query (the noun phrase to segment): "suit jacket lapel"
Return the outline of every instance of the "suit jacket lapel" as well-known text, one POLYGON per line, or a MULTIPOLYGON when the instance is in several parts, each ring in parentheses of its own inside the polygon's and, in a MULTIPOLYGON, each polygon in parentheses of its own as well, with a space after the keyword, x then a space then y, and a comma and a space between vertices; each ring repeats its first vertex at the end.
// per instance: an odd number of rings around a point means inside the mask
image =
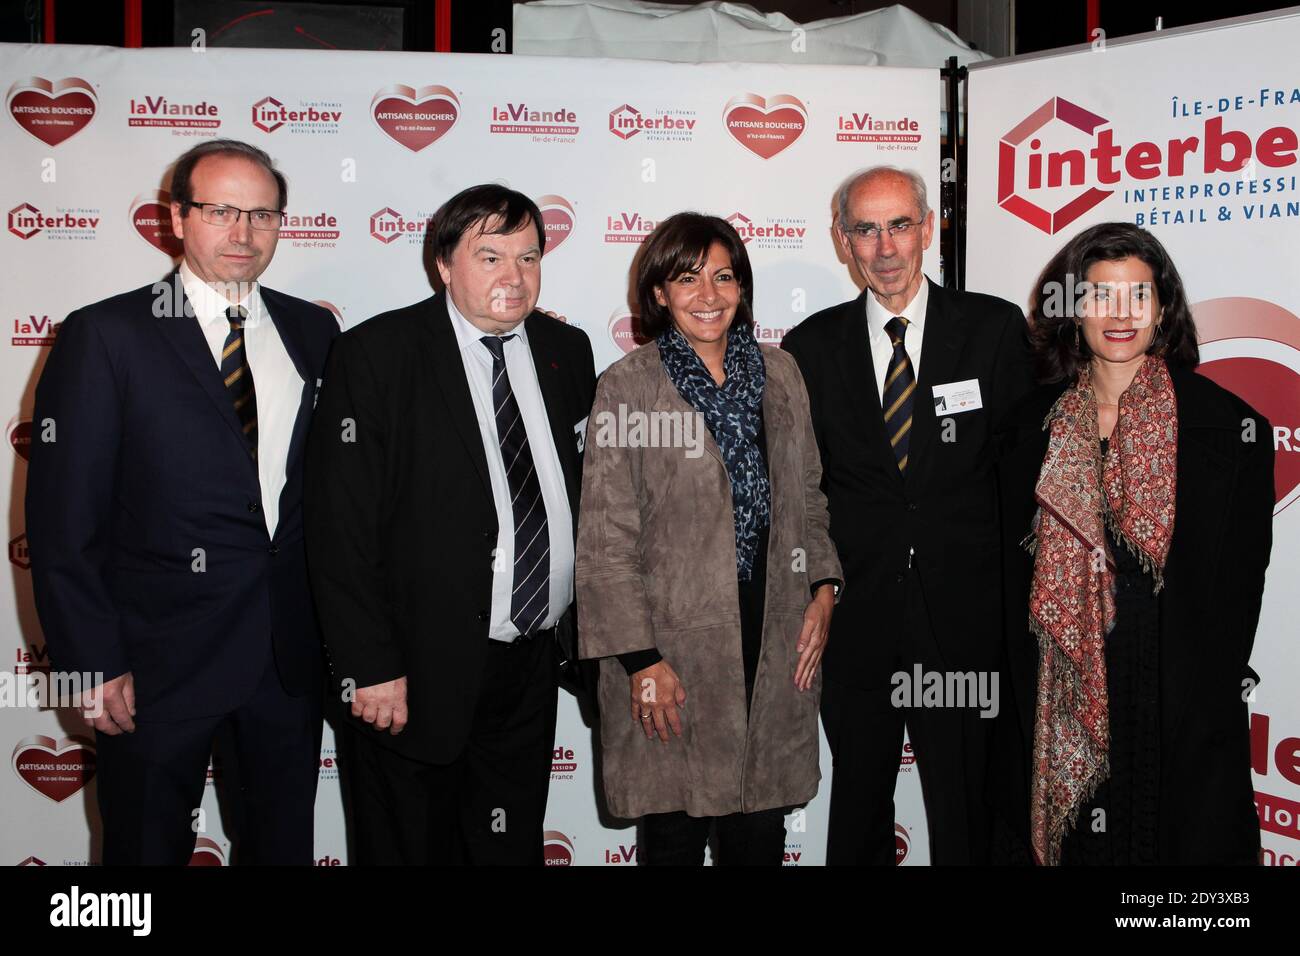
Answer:
POLYGON ((302 453, 312 409, 312 403, 316 384, 306 357, 300 317, 291 310, 279 294, 263 287, 261 293, 267 311, 286 350, 303 382, 297 414, 288 452, 286 472, 291 474, 302 453))
MULTIPOLYGON (((230 395, 223 381, 218 367, 187 297, 182 293, 181 308, 175 316, 164 316, 158 319, 159 330, 213 402, 219 415, 236 437, 241 447, 247 449, 247 444, 230 395)), ((258 475, 256 463, 251 454, 244 454, 247 472, 256 482, 258 475)), ((174 278, 175 286, 180 287, 180 278, 174 278)))
POLYGON ((428 301, 427 327, 433 340, 431 344, 431 361, 436 373, 435 377, 447 407, 448 417, 459 436, 479 476, 482 488, 489 500, 493 500, 487 461, 475 409, 457 339, 446 304, 446 292, 439 292, 428 301))
MULTIPOLYGON (((883 412, 871 348, 869 330, 866 313, 868 289, 864 289, 857 299, 846 305, 847 312, 841 318, 842 347, 838 351, 839 366, 843 379, 843 390, 854 405, 849 410, 865 428, 874 433, 879 454, 893 464, 895 458, 884 423, 883 412)), ((895 466, 893 472, 903 481, 895 466)))
POLYGON ((925 464, 925 451, 933 440, 938 427, 933 402, 933 386, 951 382, 957 366, 965 336, 965 330, 959 318, 952 309, 944 290, 927 279, 929 286, 919 375, 913 402, 913 422, 909 447, 909 458, 906 483, 909 487, 919 480, 921 466, 925 464))
POLYGON ((556 348, 549 330, 535 313, 524 322, 541 394, 551 429, 552 437, 564 477, 572 515, 576 526, 579 492, 581 481, 574 424, 569 419, 569 409, 564 397, 562 382, 565 363, 556 348))

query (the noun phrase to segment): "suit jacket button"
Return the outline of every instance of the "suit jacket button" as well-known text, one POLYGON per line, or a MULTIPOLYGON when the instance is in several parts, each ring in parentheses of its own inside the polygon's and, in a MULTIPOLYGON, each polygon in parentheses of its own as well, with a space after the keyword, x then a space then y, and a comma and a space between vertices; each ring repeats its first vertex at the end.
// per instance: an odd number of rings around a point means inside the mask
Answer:
POLYGON ((915 512, 918 508, 917 503, 908 501, 907 506, 907 510, 910 512, 915 512))
POLYGON ((900 584, 904 583, 905 577, 904 573, 898 573, 896 576, 896 583, 900 584))
POLYGON ((488 621, 490 619, 490 615, 488 611, 482 610, 477 615, 479 621, 484 622, 488 621))
POLYGON ((269 549, 268 548, 268 553, 274 556, 278 554, 279 548, 275 545, 271 545, 269 549))
POLYGON ((256 513, 260 511, 260 505, 256 502, 249 501, 248 506, 248 511, 251 513, 256 513))
POLYGON ((496 536, 489 530, 484 530, 482 533, 484 539, 492 540, 496 536))

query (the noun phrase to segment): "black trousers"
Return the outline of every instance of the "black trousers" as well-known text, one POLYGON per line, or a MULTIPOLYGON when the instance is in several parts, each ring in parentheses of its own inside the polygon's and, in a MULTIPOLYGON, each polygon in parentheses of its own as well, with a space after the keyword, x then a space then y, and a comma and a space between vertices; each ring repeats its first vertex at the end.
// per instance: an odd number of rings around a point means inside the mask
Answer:
POLYGON ((348 723, 344 733, 350 748, 341 769, 348 782, 352 810, 354 862, 361 865, 542 865, 543 833, 554 743, 558 690, 558 660, 553 629, 512 645, 490 640, 470 738, 460 756, 449 764, 432 764, 405 757, 377 742, 374 732, 348 723))
POLYGON ((738 813, 717 817, 693 817, 682 811, 646 815, 644 819, 644 860, 646 865, 700 866, 711 829, 716 822, 718 842, 717 864, 745 866, 783 865, 786 832, 784 824, 785 807, 747 813, 738 813))
POLYGON ((321 693, 291 698, 281 686, 268 644, 263 676, 252 697, 231 713, 177 721, 137 720, 134 733, 96 734, 98 802, 103 822, 103 864, 108 865, 188 865, 198 837, 214 826, 199 815, 214 741, 222 774, 222 810, 231 810, 227 828, 233 844, 233 864, 311 864, 313 860, 313 831, 322 726, 321 693))
POLYGON ((993 720, 981 718, 977 707, 894 707, 892 675, 900 671, 911 675, 917 662, 925 672, 947 670, 934 636, 919 578, 913 569, 905 575, 905 629, 896 636, 892 663, 870 674, 823 676, 821 714, 833 762, 827 848, 827 865, 893 865, 897 862, 894 794, 906 726, 920 778, 928 826, 931 863, 942 865, 987 864, 991 819, 984 793, 989 737, 993 720))

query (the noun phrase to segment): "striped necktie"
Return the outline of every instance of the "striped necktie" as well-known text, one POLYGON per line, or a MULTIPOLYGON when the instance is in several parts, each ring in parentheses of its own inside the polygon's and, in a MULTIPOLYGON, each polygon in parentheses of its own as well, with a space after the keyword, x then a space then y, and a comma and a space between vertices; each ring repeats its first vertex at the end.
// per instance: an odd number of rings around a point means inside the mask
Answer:
POLYGON ((253 378, 244 345, 244 325, 249 313, 243 306, 233 306, 225 313, 231 328, 223 347, 220 370, 226 388, 231 397, 252 457, 256 459, 258 442, 256 397, 253 378))
POLYGON ((913 417, 913 397, 916 385, 912 366, 904 345, 904 337, 909 320, 901 317, 893 317, 884 327, 894 348, 888 368, 882 396, 882 405, 887 432, 900 472, 905 473, 908 462, 908 450, 913 417))
POLYGON ((545 505, 520 408, 513 394, 505 363, 504 342, 517 337, 511 334, 503 336, 484 336, 481 340, 493 355, 492 390, 498 437, 511 498, 514 521, 514 561, 510 619, 522 635, 529 635, 546 619, 549 609, 550 564, 549 559, 549 532, 545 505))

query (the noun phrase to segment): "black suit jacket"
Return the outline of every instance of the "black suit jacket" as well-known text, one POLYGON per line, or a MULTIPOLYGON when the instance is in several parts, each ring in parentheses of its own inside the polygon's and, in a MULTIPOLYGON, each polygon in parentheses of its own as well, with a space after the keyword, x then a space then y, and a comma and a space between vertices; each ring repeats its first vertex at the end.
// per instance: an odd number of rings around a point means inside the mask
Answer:
MULTIPOLYGON (((441 764, 458 756, 470 730, 487 648, 493 559, 499 527, 479 425, 443 292, 421 302, 373 318, 341 336, 331 356, 308 446, 307 525, 311 574, 334 679, 364 687, 407 676, 408 725, 398 736, 355 720, 379 742, 412 758, 441 764), (343 440, 350 422, 354 440, 343 440)), ((525 326, 567 488, 575 535, 582 466, 575 427, 587 417, 595 394, 594 358, 586 333, 535 311, 525 326)))
POLYGON ((254 692, 271 642, 282 685, 293 696, 320 692, 320 642, 307 579, 302 519, 302 457, 315 390, 338 325, 327 310, 267 288, 260 290, 270 316, 303 382, 274 539, 267 535, 256 465, 246 446, 229 394, 197 320, 186 313, 176 274, 169 279, 79 309, 63 323, 36 390, 32 451, 27 485, 26 516, 36 606, 55 668, 103 673, 105 680, 133 671, 138 718, 172 720, 229 712, 254 692), (47 425, 55 441, 40 440, 47 425))
POLYGON ((930 282, 906 476, 900 474, 885 429, 868 336, 865 290, 858 298, 815 314, 787 333, 782 346, 796 357, 804 376, 821 457, 833 539, 845 571, 845 589, 834 616, 825 658, 826 677, 850 684, 876 683, 893 670, 894 633, 903 627, 904 574, 911 560, 920 575, 935 635, 949 670, 986 669, 995 657, 1001 627, 998 549, 1000 545, 991 437, 1015 401, 1033 386, 1023 313, 1011 303, 986 295, 950 291, 930 282), (978 378, 983 407, 938 419, 933 405, 932 386, 978 378))
MULTIPOLYGON (((1256 631, 1272 539, 1274 449, 1270 424, 1241 399, 1192 370, 1171 368, 1179 418, 1174 531, 1160 595, 1159 684, 1160 759, 1158 863, 1254 863, 1260 844, 1250 765, 1246 681, 1259 682, 1248 663, 1256 631), (1255 421, 1255 441, 1242 441, 1248 420, 1255 421)), ((1008 418, 998 467, 1004 524, 1006 635, 1002 707, 996 722, 992 800, 1024 848, 1028 846, 1028 805, 1038 650, 1026 624, 1034 558, 1018 544, 1028 534, 1036 507, 1034 491, 1049 441, 1042 422, 1066 385, 1044 385, 1025 398, 1008 418)))

